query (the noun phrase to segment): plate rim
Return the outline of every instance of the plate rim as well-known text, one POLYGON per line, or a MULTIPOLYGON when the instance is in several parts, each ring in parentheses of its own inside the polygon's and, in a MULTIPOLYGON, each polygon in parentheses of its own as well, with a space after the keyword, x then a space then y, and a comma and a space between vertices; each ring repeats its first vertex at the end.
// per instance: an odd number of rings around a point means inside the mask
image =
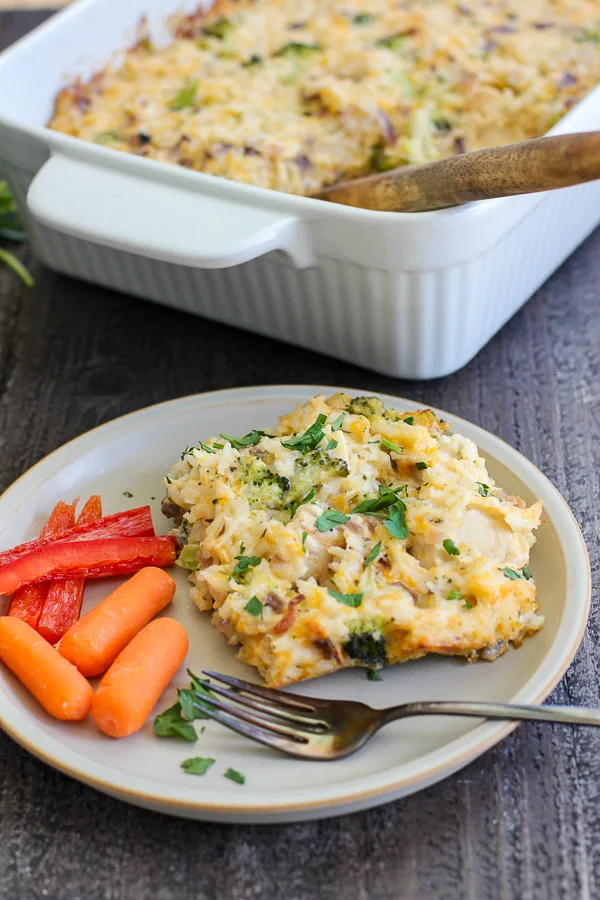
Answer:
MULTIPOLYGON (((422 759, 443 754, 444 758, 417 772, 366 789, 350 790, 347 782, 338 783, 340 793, 335 797, 294 802, 245 803, 207 802, 198 797, 192 800, 173 797, 174 786, 170 796, 159 791, 145 791, 126 785, 127 780, 140 778, 123 772, 119 779, 107 780, 48 752, 25 736, 6 719, 0 703, 0 727, 21 746, 37 758, 63 773, 104 793, 139 806, 144 806, 174 815, 228 821, 298 821, 302 819, 340 815, 345 812, 382 804, 414 792, 453 774, 506 737, 518 726, 519 722, 500 724, 488 721, 444 745, 427 753, 422 759), (466 742, 467 746, 457 753, 451 748, 466 742)), ((547 476, 525 456, 501 438, 458 415, 397 395, 376 391, 377 396, 417 408, 429 408, 452 421, 453 430, 460 431, 462 425, 502 446, 543 482, 563 512, 572 536, 577 538, 579 553, 585 563, 579 575, 583 606, 577 631, 571 635, 568 644, 557 648, 555 640, 541 659, 533 673, 512 699, 520 698, 529 683, 539 678, 539 669, 559 652, 559 662, 551 665, 551 673, 544 677, 543 684, 527 695, 526 702, 541 703, 559 683, 579 649, 590 615, 592 587, 591 570, 586 543, 578 523, 567 502, 547 476)), ((348 387, 293 384, 267 384, 221 389, 177 397, 135 410, 96 426, 53 450, 18 477, 0 496, 0 501, 10 499, 20 486, 53 458, 79 443, 90 442, 101 432, 122 426, 134 418, 158 414, 162 408, 177 406, 210 405, 211 398, 220 405, 228 399, 244 402, 246 394, 250 401, 274 399, 281 395, 298 393, 299 398, 348 391, 348 387)), ((71 750, 76 754, 96 768, 98 764, 71 750)), ((392 771, 393 767, 377 773, 380 778, 392 771)), ((559 620, 559 627, 564 618, 564 609, 559 620)), ((0 524, 0 536, 5 529, 0 524)))

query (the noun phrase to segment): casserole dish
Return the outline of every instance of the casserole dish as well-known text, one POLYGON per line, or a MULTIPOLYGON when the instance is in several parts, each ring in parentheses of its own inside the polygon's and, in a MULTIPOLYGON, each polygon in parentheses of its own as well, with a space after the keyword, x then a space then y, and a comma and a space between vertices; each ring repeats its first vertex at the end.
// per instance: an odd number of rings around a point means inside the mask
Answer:
MULTIPOLYGON (((113 151, 46 129, 57 91, 76 76, 86 79, 135 39, 138 22, 146 14, 152 39, 165 39, 164 20, 182 6, 170 0, 79 0, 0 56, 0 162, 18 203, 38 256, 54 270, 317 350, 399 378, 431 378, 445 375, 465 365, 600 221, 600 182, 554 192, 471 204, 461 208, 416 214, 378 213, 266 190, 113 151)), ((552 129, 552 133, 593 130, 600 121, 600 93, 596 88, 552 129)), ((195 0, 182 5, 189 12, 198 5, 195 0)))

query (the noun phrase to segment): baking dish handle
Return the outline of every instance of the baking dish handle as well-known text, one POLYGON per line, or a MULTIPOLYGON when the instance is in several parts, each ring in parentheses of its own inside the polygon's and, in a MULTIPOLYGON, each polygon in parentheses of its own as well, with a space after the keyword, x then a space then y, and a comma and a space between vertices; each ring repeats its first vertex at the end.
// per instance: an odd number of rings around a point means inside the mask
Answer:
POLYGON ((30 212, 39 223, 78 238, 163 261, 200 268, 223 268, 243 263, 275 250, 286 252, 298 269, 312 266, 314 261, 307 229, 302 220, 272 210, 155 181, 116 169, 109 169, 57 153, 45 163, 30 185, 27 200, 30 212))

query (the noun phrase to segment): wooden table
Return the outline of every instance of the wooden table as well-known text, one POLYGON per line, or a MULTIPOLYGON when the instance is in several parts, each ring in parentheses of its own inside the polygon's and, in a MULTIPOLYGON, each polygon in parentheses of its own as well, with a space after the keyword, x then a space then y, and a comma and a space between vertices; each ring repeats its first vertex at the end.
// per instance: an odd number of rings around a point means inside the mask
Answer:
MULTIPOLYGON (((460 773, 413 797, 367 812, 323 822, 279 827, 235 827, 181 821, 126 806, 56 773, 28 755, 6 736, 0 736, 0 898, 8 900, 184 900, 195 897, 210 900, 422 900, 590 900, 600 897, 600 731, 523 725, 502 743, 460 773)), ((467 368, 452 377, 428 383, 400 382, 325 357, 56 276, 23 255, 36 271, 37 287, 27 291, 4 269, 0 273, 0 490, 6 487, 32 464, 68 440, 123 413, 187 393, 268 382, 344 384, 371 391, 396 393, 455 412, 498 434, 530 458, 552 479, 571 505, 584 531, 596 577, 598 572, 600 437, 600 235, 597 231, 467 368)), ((555 702, 600 705, 597 654, 599 621, 596 592, 590 624, 577 658, 553 696, 555 702)), ((38 21, 43 13, 0 13, 0 42, 5 45, 38 21)))

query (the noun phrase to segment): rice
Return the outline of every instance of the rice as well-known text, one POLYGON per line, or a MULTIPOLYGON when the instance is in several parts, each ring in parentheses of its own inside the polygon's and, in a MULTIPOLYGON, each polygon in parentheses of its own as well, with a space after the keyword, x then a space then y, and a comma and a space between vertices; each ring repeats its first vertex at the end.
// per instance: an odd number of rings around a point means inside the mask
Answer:
POLYGON ((258 186, 307 196, 338 180, 406 164, 417 164, 472 150, 541 136, 600 81, 600 18, 598 4, 589 0, 530 0, 519 7, 508 0, 401 0, 219 0, 209 14, 198 13, 173 22, 173 42, 167 47, 155 47, 146 39, 86 83, 76 83, 59 93, 49 128, 123 151, 258 186))

